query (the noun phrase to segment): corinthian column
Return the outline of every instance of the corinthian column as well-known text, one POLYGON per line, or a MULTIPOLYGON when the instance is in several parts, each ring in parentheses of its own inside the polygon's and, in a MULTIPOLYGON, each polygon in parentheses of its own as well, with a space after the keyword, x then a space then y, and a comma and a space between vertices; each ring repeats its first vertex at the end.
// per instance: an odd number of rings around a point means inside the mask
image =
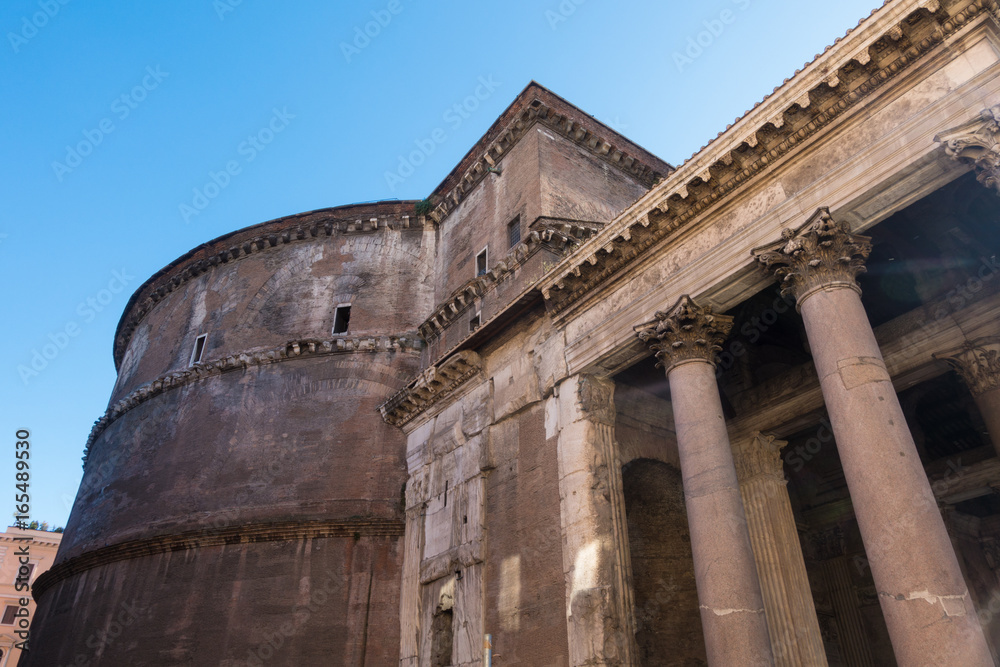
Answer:
POLYGON ((934 355, 951 364, 963 379, 970 391, 985 423, 994 447, 1000 455, 1000 337, 988 337, 966 342, 962 349, 943 355, 934 355))
POLYGON ((799 230, 784 230, 781 241, 753 251, 758 260, 779 278, 784 293, 793 293, 802 316, 851 497, 897 661, 902 665, 948 664, 961 665, 990 665, 992 661, 963 576, 863 306, 855 276, 862 271, 871 247, 869 238, 851 233, 848 225, 834 221, 826 209, 819 209, 799 230))
POLYGON ((781 463, 780 450, 787 443, 758 432, 752 437, 734 445, 735 464, 765 606, 775 663, 779 667, 826 667, 827 661, 781 463))
POLYGON ((763 603, 715 375, 714 357, 732 326, 732 318, 713 314, 710 308, 700 308, 685 294, 668 313, 658 312, 655 320, 636 329, 639 337, 650 345, 666 372, 670 388, 698 596, 709 665, 720 667, 736 665, 771 665, 772 657, 763 603))

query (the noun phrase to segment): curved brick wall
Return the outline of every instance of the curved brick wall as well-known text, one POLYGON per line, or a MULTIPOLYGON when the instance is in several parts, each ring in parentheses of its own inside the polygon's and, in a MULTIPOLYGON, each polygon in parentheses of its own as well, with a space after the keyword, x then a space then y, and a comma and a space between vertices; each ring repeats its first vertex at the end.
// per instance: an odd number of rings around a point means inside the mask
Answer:
POLYGON ((108 412, 92 433, 82 484, 54 567, 35 583, 38 605, 28 665, 92 664, 254 664, 252 657, 276 664, 386 664, 398 655, 398 602, 403 526, 401 499, 406 475, 404 435, 381 419, 376 407, 407 383, 419 369, 419 344, 415 330, 430 309, 430 273, 436 236, 411 215, 412 201, 314 212, 249 228, 197 248, 147 281, 128 304, 116 342, 119 375, 108 412), (345 335, 332 335, 334 307, 351 303, 350 327, 345 335), (189 367, 196 336, 208 334, 201 365, 189 367), (209 259, 238 243, 242 251, 210 264, 209 259))

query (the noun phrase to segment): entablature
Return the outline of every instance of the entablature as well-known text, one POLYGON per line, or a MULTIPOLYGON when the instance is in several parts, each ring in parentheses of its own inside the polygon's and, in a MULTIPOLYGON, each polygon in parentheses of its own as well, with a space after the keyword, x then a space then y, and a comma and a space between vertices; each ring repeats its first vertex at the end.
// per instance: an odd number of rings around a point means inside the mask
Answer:
POLYGON ((313 239, 334 236, 375 233, 386 228, 396 230, 422 229, 428 222, 424 215, 409 215, 417 201, 392 201, 361 205, 351 205, 302 213, 273 220, 230 233, 197 247, 156 273, 137 289, 126 306, 115 335, 114 355, 115 367, 119 368, 133 333, 148 313, 169 294, 193 279, 220 266, 266 250, 313 239))
MULTIPOLYGON (((427 320, 417 328, 426 342, 431 343, 459 318, 470 306, 489 296, 499 284, 511 279, 519 267, 540 250, 547 249, 558 255, 564 255, 595 233, 600 227, 600 223, 582 223, 574 221, 545 220, 540 224, 533 224, 526 237, 482 275, 469 280, 438 306, 427 320)), ((495 304, 497 310, 502 310, 505 304, 495 304)))
POLYGON ((843 117, 940 44, 977 19, 998 15, 998 4, 993 0, 961 0, 943 3, 931 0, 911 0, 887 4, 826 50, 732 125, 571 255, 560 263, 540 286, 549 310, 558 316, 599 285, 634 263, 647 249, 671 235, 773 169, 783 158, 843 117))

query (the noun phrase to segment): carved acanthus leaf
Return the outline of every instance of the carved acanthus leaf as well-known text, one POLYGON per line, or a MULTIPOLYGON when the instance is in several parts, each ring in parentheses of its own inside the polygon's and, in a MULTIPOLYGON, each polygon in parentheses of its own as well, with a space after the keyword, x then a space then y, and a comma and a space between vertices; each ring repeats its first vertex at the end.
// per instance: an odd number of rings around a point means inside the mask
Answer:
POLYGON ((985 186, 996 190, 1000 194, 1000 144, 997 139, 1000 134, 1000 105, 985 109, 979 113, 977 117, 959 126, 940 133, 934 137, 935 141, 942 144, 946 153, 955 160, 971 162, 976 168, 977 180, 985 186))
POLYGON ((1000 387, 1000 337, 986 337, 971 341, 967 341, 958 350, 942 354, 934 354, 935 358, 948 362, 961 376, 974 396, 978 396, 986 392, 1000 387))
POLYGON ((855 276, 866 271, 864 263, 871 250, 870 238, 852 233, 848 224, 835 221, 826 207, 818 209, 798 230, 786 229, 782 231, 780 241, 753 250, 752 254, 762 266, 778 278, 782 295, 793 294, 799 303, 807 296, 820 289, 836 286, 848 287, 860 293, 855 276))
POLYGON ((700 307, 687 295, 683 295, 669 312, 655 312, 655 320, 635 328, 636 334, 654 351, 660 365, 668 372, 673 367, 683 362, 698 360, 714 364, 716 355, 733 325, 733 317, 713 314, 711 307, 700 307))
POLYGON ((738 478, 741 484, 745 482, 759 477, 773 479, 780 482, 785 483, 782 461, 780 453, 782 448, 787 445, 787 441, 778 440, 772 435, 766 435, 758 431, 753 436, 734 443, 733 448, 734 460, 738 478))

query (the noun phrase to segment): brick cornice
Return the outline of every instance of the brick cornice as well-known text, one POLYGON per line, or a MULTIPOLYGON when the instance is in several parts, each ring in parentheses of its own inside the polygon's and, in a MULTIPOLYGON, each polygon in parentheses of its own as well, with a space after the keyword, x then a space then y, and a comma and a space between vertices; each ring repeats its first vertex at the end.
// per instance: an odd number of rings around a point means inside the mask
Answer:
POLYGON ((440 304, 418 329, 422 337, 429 343, 440 334, 473 303, 514 275, 517 269, 529 258, 544 247, 556 252, 564 254, 595 233, 597 226, 567 222, 546 224, 540 228, 530 231, 528 235, 483 275, 473 278, 456 290, 450 297, 440 304))
POLYGON ((648 187, 673 170, 672 166, 539 84, 532 80, 428 197, 435 207, 430 215, 436 223, 441 222, 488 174, 502 171, 500 161, 510 150, 536 123, 540 123, 648 187))
POLYGON ((429 215, 439 225, 489 173, 496 173, 502 159, 537 122, 541 124, 630 176, 648 189, 672 171, 672 167, 622 136, 590 117, 541 86, 530 84, 499 120, 432 194, 430 199, 435 206, 429 215))
POLYGON ((98 437, 115 421, 131 409, 167 391, 187 385, 197 381, 253 366, 258 366, 301 358, 350 353, 370 353, 386 351, 404 351, 417 354, 423 347, 423 342, 416 333, 405 335, 337 337, 329 339, 306 339, 294 340, 277 347, 246 350, 218 359, 195 364, 188 368, 164 374, 134 390, 108 408, 104 415, 95 422, 86 443, 83 459, 85 469, 91 447, 98 437))
POLYGON ((411 383, 384 402, 379 408, 384 421, 395 426, 403 426, 444 398, 451 394, 464 383, 482 370, 482 361, 478 354, 470 350, 462 350, 450 356, 440 363, 429 368, 416 377, 411 383))
POLYGON ((61 581, 92 569, 117 562, 151 556, 164 553, 218 546, 276 541, 295 541, 305 539, 356 537, 381 537, 400 538, 404 535, 405 524, 402 520, 373 518, 353 518, 344 520, 318 521, 292 521, 230 526, 197 530, 127 541, 93 550, 57 564, 38 576, 32 587, 34 600, 39 601, 44 593, 61 581))
POLYGON ((996 0, 958 0, 943 3, 932 0, 901 0, 889 2, 775 90, 773 94, 726 129, 719 136, 558 265, 539 287, 550 311, 557 314, 574 306, 583 296, 637 260, 649 248, 692 222, 696 217, 730 197, 773 167, 776 163, 901 74, 932 49, 978 17, 999 12, 996 0))
POLYGON ((276 219, 229 233, 201 245, 172 262, 145 281, 131 297, 117 326, 113 354, 117 371, 133 334, 139 324, 158 302, 190 280, 229 262, 244 259, 250 255, 302 241, 338 235, 372 234, 386 227, 397 230, 423 228, 426 217, 413 214, 417 201, 390 201, 350 205, 307 212, 276 219))

